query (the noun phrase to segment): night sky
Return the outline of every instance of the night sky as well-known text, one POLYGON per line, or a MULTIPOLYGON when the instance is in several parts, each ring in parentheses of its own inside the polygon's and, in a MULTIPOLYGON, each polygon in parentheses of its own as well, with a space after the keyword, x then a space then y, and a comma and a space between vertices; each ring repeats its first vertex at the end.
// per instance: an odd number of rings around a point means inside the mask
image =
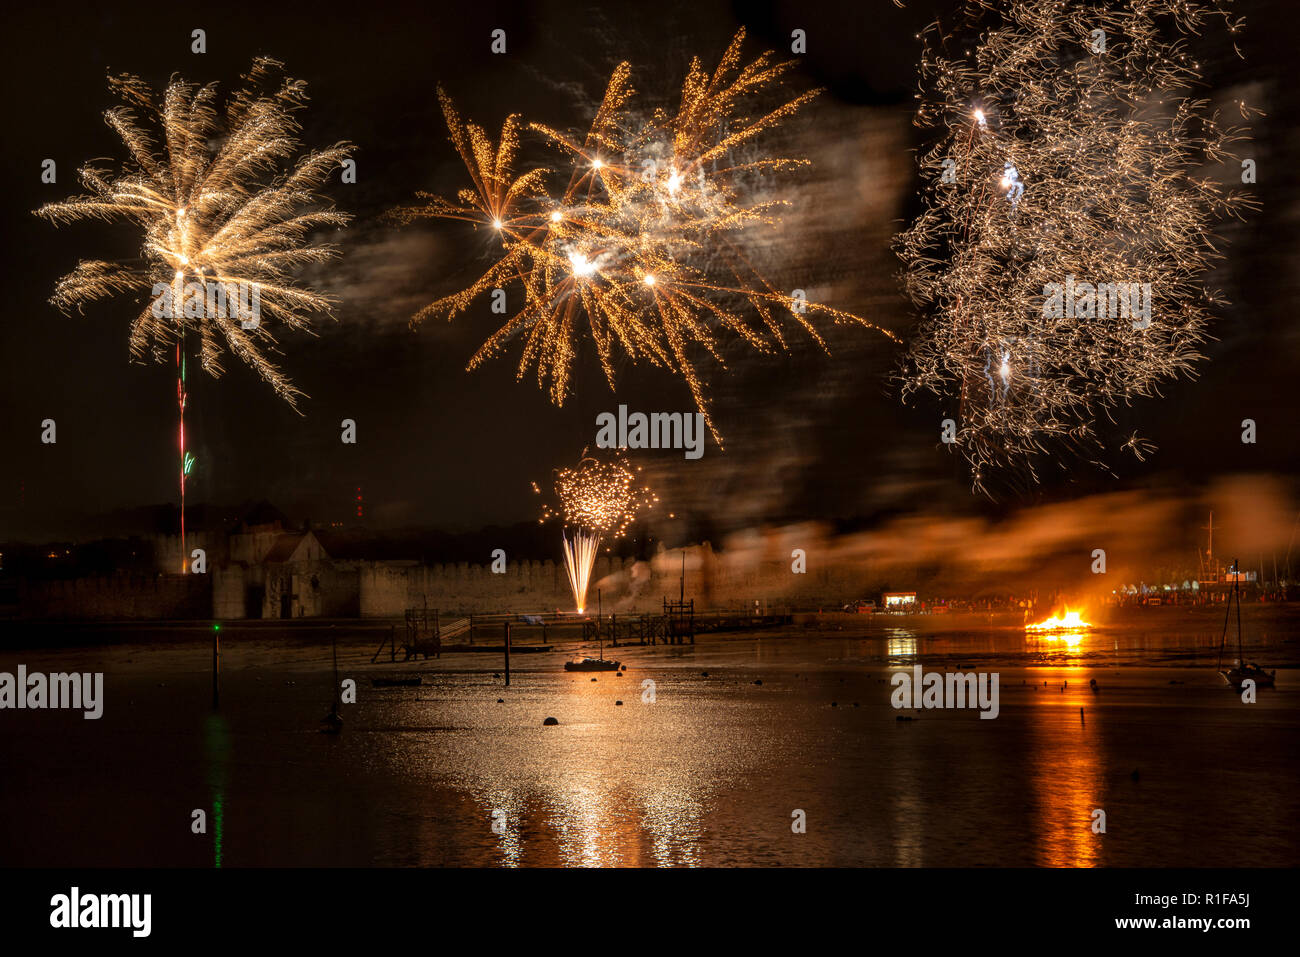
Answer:
MULTIPOLYGON (((282 367, 307 395, 299 416, 233 357, 220 380, 193 374, 186 417, 197 462, 188 502, 228 505, 265 498, 298 520, 349 521, 359 485, 371 526, 466 529, 535 519, 539 505, 529 483, 544 482, 594 440, 596 415, 625 403, 635 411, 693 410, 687 387, 666 370, 622 364, 617 394, 610 394, 591 348, 582 353, 572 399, 556 409, 531 378, 515 382, 516 349, 468 374, 464 363, 497 324, 485 299, 455 323, 407 328, 411 313, 485 269, 492 249, 484 232, 433 221, 395 228, 380 217, 421 189, 448 195, 469 182, 446 136, 434 90, 441 81, 465 116, 495 132, 510 111, 561 128, 583 128, 612 66, 630 60, 638 95, 652 101, 673 95, 693 54, 712 65, 740 24, 750 31, 747 53, 787 48, 792 28, 807 29, 809 47, 795 84, 827 87, 787 134, 815 166, 802 179, 782 233, 780 288, 815 287, 832 303, 906 335, 910 320, 889 238, 918 208, 911 114, 919 29, 946 5, 878 0, 833 6, 784 3, 737 6, 696 1, 645 6, 576 4, 312 5, 293 15, 275 6, 27 5, 8 14, 3 63, 6 97, 5 202, 7 317, 0 329, 0 540, 88 535, 97 515, 175 501, 175 372, 170 365, 130 364, 126 331, 135 307, 119 297, 67 318, 46 303, 56 281, 81 259, 131 257, 139 246, 132 226, 83 223, 55 229, 30 211, 79 191, 74 172, 88 159, 124 155, 101 113, 114 103, 105 76, 132 71, 160 88, 172 73, 231 89, 255 55, 272 55, 309 86, 302 141, 310 148, 348 139, 357 145, 358 183, 325 190, 355 221, 335 236, 344 256, 310 281, 343 300, 335 319, 317 322, 318 337, 282 335, 282 367), (495 27, 507 30, 508 55, 491 55, 488 36, 495 27), (357 420, 358 445, 338 440, 343 417, 357 420), (58 445, 39 442, 44 417, 58 421, 58 445), (191 29, 207 30, 207 54, 189 53, 191 29), (58 184, 40 183, 41 160, 58 163, 58 184)), ((830 357, 796 334, 790 356, 728 355, 730 369, 711 374, 714 414, 727 446, 690 463, 678 452, 637 453, 665 505, 684 521, 681 534, 795 520, 864 521, 913 510, 986 513, 1128 488, 1195 488, 1236 472, 1296 475, 1300 288, 1297 89, 1292 72, 1293 6, 1278 2, 1237 4, 1248 20, 1243 63, 1209 46, 1207 96, 1246 96, 1267 113, 1254 125, 1261 209, 1230 229, 1217 284, 1234 304, 1222 312, 1196 379, 1171 383, 1164 399, 1143 401, 1105 429, 1115 478, 1078 461, 1045 470, 1041 488, 1008 481, 993 500, 972 495, 960 463, 938 443, 940 401, 905 409, 887 381, 900 349, 869 329, 829 328, 830 357), (1117 447, 1136 428, 1160 448, 1140 464, 1117 447), (1240 421, 1258 422, 1258 445, 1241 444, 1240 421)))

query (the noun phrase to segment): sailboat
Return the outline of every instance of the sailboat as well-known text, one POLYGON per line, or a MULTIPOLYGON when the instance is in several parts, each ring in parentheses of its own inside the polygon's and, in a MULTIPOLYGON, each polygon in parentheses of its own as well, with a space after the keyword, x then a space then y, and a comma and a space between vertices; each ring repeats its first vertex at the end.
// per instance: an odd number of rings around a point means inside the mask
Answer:
POLYGON ((1233 576, 1233 588, 1228 601, 1219 655, 1218 672, 1228 685, 1239 691, 1247 680, 1253 681, 1256 687, 1274 687, 1276 671, 1267 672, 1254 663, 1247 663, 1244 657, 1241 623, 1241 600, 1239 592, 1239 576, 1238 561, 1234 559, 1230 572, 1233 576), (1229 670, 1222 669, 1223 652, 1234 599, 1237 607, 1237 623, 1239 654, 1236 667, 1229 670))
POLYGON ((600 657, 596 658, 586 657, 579 661, 569 661, 565 663, 564 670, 571 672, 585 672, 618 671, 621 666, 620 662, 613 660, 607 660, 603 658, 603 637, 600 633, 598 624, 597 632, 600 643, 600 657))

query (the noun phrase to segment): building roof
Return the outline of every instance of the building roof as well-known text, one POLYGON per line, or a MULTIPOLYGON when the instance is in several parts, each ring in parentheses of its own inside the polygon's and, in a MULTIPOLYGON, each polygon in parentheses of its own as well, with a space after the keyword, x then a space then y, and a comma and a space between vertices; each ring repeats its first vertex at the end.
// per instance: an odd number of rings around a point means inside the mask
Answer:
POLYGON ((284 563, 308 560, 312 558, 327 559, 328 557, 316 536, 310 531, 303 533, 285 533, 278 536, 271 548, 261 561, 265 563, 284 563), (313 550, 318 553, 315 557, 310 554, 313 550))

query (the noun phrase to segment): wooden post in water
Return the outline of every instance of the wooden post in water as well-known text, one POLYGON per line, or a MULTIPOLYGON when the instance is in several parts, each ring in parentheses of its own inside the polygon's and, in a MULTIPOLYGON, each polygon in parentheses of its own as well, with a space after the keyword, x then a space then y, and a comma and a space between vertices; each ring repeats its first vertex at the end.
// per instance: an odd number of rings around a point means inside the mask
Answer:
POLYGON ((510 649, 511 645, 510 630, 510 621, 504 622, 504 655, 505 677, 505 684, 508 688, 510 684, 510 649))
POLYGON ((220 624, 214 624, 212 650, 212 709, 216 711, 219 707, 219 636, 220 624))
POLYGON ((341 696, 337 665, 337 632, 331 629, 333 672, 334 696, 335 714, 341 704, 341 696))

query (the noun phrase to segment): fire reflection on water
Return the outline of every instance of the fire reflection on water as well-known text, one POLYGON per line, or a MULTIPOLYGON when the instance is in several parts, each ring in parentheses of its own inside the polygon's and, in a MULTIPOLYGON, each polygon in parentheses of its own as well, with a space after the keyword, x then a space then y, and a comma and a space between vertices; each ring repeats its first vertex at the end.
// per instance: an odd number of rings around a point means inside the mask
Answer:
MULTIPOLYGON (((1094 811, 1105 809, 1105 750, 1099 735, 1100 713, 1089 723, 1086 710, 1093 705, 1084 669, 1078 664, 1042 670, 1046 685, 1030 699, 1032 704, 1030 751, 1032 796, 1038 823, 1038 864, 1055 867, 1085 867, 1098 865, 1104 834, 1094 832, 1094 811)), ((1026 626, 1026 649, 1052 653, 1077 650, 1090 637, 1092 626, 1079 612, 1066 609, 1060 614, 1026 626)))
POLYGON ((1093 811, 1106 809, 1106 752, 1100 733, 1100 713, 1087 718, 1093 696, 1086 693, 1088 688, 1085 669, 1076 665, 1040 671, 1048 685, 1030 698, 1029 743, 1028 753, 1031 799, 1035 809, 1038 865, 1057 867, 1087 867, 1099 865, 1105 834, 1093 832, 1093 811))

